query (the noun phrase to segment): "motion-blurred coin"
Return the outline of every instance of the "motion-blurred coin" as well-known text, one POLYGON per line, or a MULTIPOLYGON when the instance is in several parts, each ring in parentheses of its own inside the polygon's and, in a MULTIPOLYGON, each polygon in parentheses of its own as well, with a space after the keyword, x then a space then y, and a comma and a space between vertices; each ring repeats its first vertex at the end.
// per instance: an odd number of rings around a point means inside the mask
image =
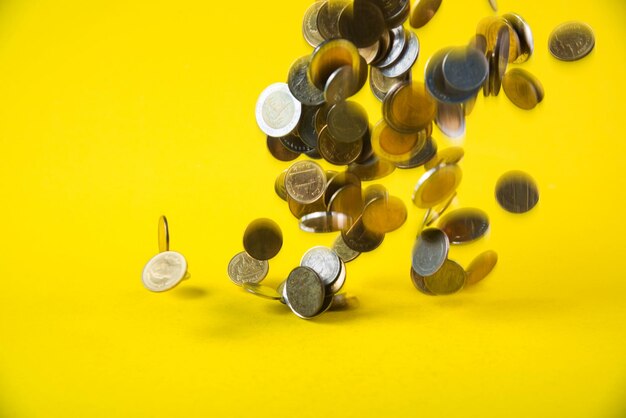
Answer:
POLYGON ((417 274, 425 277, 433 274, 439 270, 447 258, 450 244, 447 236, 443 231, 437 228, 427 228, 422 231, 417 238, 412 251, 412 268, 417 274))
POLYGON ((450 206, 454 200, 456 196, 456 192, 451 195, 449 199, 435 206, 428 209, 424 217, 423 226, 429 226, 443 215, 450 206))
POLYGON ((318 143, 318 151, 323 158, 330 163, 336 165, 347 165, 355 161, 361 153, 362 149, 363 143, 360 139, 356 141, 346 143, 337 141, 329 132, 329 126, 325 126, 319 134, 318 143))
POLYGON ((367 47, 375 43, 381 36, 385 28, 385 22, 381 9, 369 0, 356 0, 344 9, 339 17, 338 26, 341 37, 349 40, 359 48, 367 47))
POLYGON ((362 138, 368 128, 369 124, 367 112, 363 106, 353 101, 346 101, 335 104, 330 110, 327 117, 328 133, 338 142, 347 143, 357 141, 362 138))
POLYGON ((322 308, 325 296, 325 289, 322 281, 316 272, 309 267, 299 266, 291 271, 285 284, 284 291, 287 304, 294 314, 304 319, 309 319, 316 315, 322 308))
POLYGON ((304 216, 312 213, 326 211, 326 206, 324 202, 324 197, 320 196, 316 201, 309 203, 302 203, 298 202, 289 196, 287 196, 287 201, 290 212, 299 220, 304 216))
POLYGON ((257 283, 246 282, 242 284, 243 289, 252 294, 259 297, 272 300, 281 300, 281 295, 275 289, 269 286, 257 283))
POLYGON ((154 292, 159 292, 169 290, 173 288, 181 282, 187 276, 187 263, 183 255, 174 251, 163 251, 151 258, 145 266, 142 273, 142 282, 147 289, 154 292))
POLYGON ((549 48, 550 52, 555 58, 565 61, 573 61, 578 60, 588 55, 594 47, 595 43, 595 37, 592 28, 585 23, 574 21, 563 23, 555 28, 549 37, 549 48))
POLYGON ((312 47, 316 47, 325 40, 319 32, 317 22, 319 11, 326 3, 326 1, 315 1, 306 11, 303 20, 303 24, 302 28, 303 36, 308 44, 309 43, 312 47))
POLYGON ((491 86, 491 95, 498 96, 501 86, 502 79, 504 76, 509 60, 509 51, 510 37, 509 28, 505 25, 500 28, 498 32, 496 44, 494 50, 494 62, 496 65, 493 78, 493 82, 491 86))
POLYGON ((302 139, 293 132, 291 132, 285 136, 278 138, 284 147, 291 151, 295 153, 306 153, 311 151, 311 147, 307 146, 302 140, 302 139))
POLYGON ((454 91, 466 92, 471 91, 475 92, 481 87, 488 74, 488 63, 483 53, 476 49, 470 46, 454 47, 445 56, 442 63, 442 71, 446 86, 454 91))
POLYGON ((309 267, 315 271, 325 285, 330 285, 336 280, 339 275, 341 268, 341 261, 336 253, 332 249, 322 246, 315 246, 307 251, 303 256, 299 265, 309 267))
POLYGON ((287 193, 285 188, 285 184, 284 179, 285 181, 286 170, 284 170, 276 177, 274 185, 274 189, 277 196, 281 199, 285 201, 287 201, 287 193))
POLYGON ((364 60, 369 65, 378 57, 379 51, 381 47, 381 41, 377 40, 374 44, 364 48, 358 48, 359 53, 364 60))
POLYGON ((360 191, 361 185, 361 180, 355 174, 344 171, 344 172, 337 173, 330 178, 327 182, 326 189, 324 195, 326 204, 329 205, 331 199, 336 192, 341 189, 348 185, 356 186, 360 191))
POLYGON ((318 89, 323 90, 328 79, 334 71, 343 66, 352 66, 355 78, 359 76, 360 56, 356 47, 350 41, 343 39, 332 39, 319 45, 313 52, 309 69, 309 78, 318 89))
POLYGON ((495 0, 489 0, 490 8, 491 6, 492 10, 497 12, 498 10, 497 1, 495 0))
POLYGON ((408 35, 406 31, 400 26, 391 29, 390 34, 390 44, 389 49, 386 56, 380 61, 374 65, 380 69, 385 68, 395 63, 401 55, 404 49, 408 39, 408 35))
POLYGON ((159 217, 158 226, 158 244, 159 252, 169 251, 169 231, 167 219, 164 215, 159 217))
POLYGON ((354 309, 358 308, 360 305, 359 299, 355 296, 344 293, 336 294, 333 297, 332 303, 329 309, 331 311, 342 311, 354 309))
POLYGON ((464 155, 464 151, 463 148, 457 146, 453 146, 438 151, 435 157, 433 158, 425 164, 425 169, 428 170, 437 166, 444 164, 455 164, 461 161, 464 155))
POLYGON ((272 220, 267 218, 260 218, 251 222, 247 227, 244 233, 243 244, 245 251, 252 257, 258 260, 268 260, 274 257, 281 249, 283 241, 282 232, 278 224, 272 220))
POLYGON ((342 1, 333 0, 327 1, 321 6, 319 11, 318 11, 316 24, 320 35, 326 40, 340 37, 338 24, 340 15, 347 4, 347 2, 342 1))
POLYGON ((308 75, 309 68, 311 61, 311 55, 307 55, 297 59, 290 67, 288 75, 288 86, 291 93, 294 97, 304 105, 313 106, 320 105, 325 101, 324 92, 318 88, 309 80, 308 75))
POLYGON ((403 201, 399 198, 395 196, 387 196, 389 197, 376 199, 368 203, 363 210, 362 221, 367 229, 379 233, 386 233, 394 231, 403 225, 407 218, 407 210, 403 201))
POLYGON ((437 146, 433 138, 430 135, 426 140, 424 145, 413 157, 408 160, 400 162, 396 162, 392 163, 398 168, 403 169, 409 169, 413 168, 418 167, 424 164, 435 156, 437 152, 437 146))
POLYGON ((347 246, 353 250, 360 253, 373 251, 375 249, 384 241, 384 234, 382 234, 371 231, 366 228, 361 218, 358 218, 348 230, 342 231, 342 237, 347 246))
POLYGON ((462 171, 455 163, 448 165, 440 165, 425 172, 420 178, 413 194, 413 201, 416 206, 420 208, 430 208, 448 199, 456 190, 462 178, 462 171))
POLYGON ((414 28, 420 28, 428 23, 433 17, 437 11, 441 4, 441 0, 418 0, 415 1, 411 10, 409 19, 410 25, 414 28))
POLYGON ((375 154, 387 161, 396 162, 406 161, 415 155, 424 145, 426 138, 424 134, 420 135, 420 132, 412 133, 405 133, 399 132, 391 127, 382 119, 376 125, 373 130, 371 140, 371 144, 375 154))
POLYGON ((347 263, 357 258, 360 254, 360 252, 354 250, 347 246, 340 233, 335 240, 332 247, 333 251, 337 254, 344 263, 347 263))
POLYGON ((381 9, 386 23, 387 28, 395 28, 399 26, 409 18, 410 8, 409 0, 373 0, 381 9))
POLYGON ((492 271, 496 264, 498 259, 497 253, 491 250, 489 250, 480 254, 471 262, 466 271, 466 285, 471 285, 475 284, 483 279, 492 271))
POLYGON ((487 51, 487 42, 486 37, 482 34, 477 33, 471 38, 469 43, 467 44, 470 46, 476 49, 482 53, 484 55, 487 51))
POLYGON ((519 64, 527 61, 534 51, 534 42, 531 29, 527 22, 519 15, 514 13, 507 13, 501 16, 512 27, 516 34, 519 42, 519 49, 517 55, 517 57, 509 56, 509 62, 519 64), (514 58, 512 62, 510 58, 514 58))
POLYGON ((461 208, 450 212, 441 218, 438 226, 448 237, 451 244, 461 244, 471 242, 480 238, 486 233, 489 228, 489 219, 487 214, 482 210, 474 208, 461 208))
POLYGON ((300 120, 297 129, 298 136, 305 145, 311 149, 315 149, 317 146, 317 134, 315 126, 317 111, 318 113, 319 107, 317 106, 302 106, 302 111, 300 120))
POLYGON ((371 181, 383 178, 389 175, 395 170, 396 166, 390 162, 382 160, 375 155, 373 155, 365 161, 357 163, 353 163, 348 166, 347 171, 356 175, 363 181, 371 181))
POLYGON ((524 213, 530 211, 537 203, 539 199, 539 193, 538 188, 533 178, 525 172, 519 171, 510 171, 501 176, 496 185, 496 198, 501 207, 511 213, 524 213))
POLYGON ((244 251, 235 255, 230 261, 228 265, 228 273, 229 277, 235 284, 240 286, 246 283, 259 283, 267 276, 269 269, 269 264, 267 260, 258 260, 252 257, 244 251))
POLYGON ((323 94, 327 103, 334 104, 344 101, 354 94, 356 91, 357 80, 355 78, 352 66, 344 66, 340 67, 332 73, 326 82, 323 94))
POLYGON ((327 233, 340 231, 348 227, 351 223, 351 217, 343 213, 339 212, 324 211, 322 212, 314 212, 303 216, 300 220, 299 225, 300 229, 306 232, 317 233, 327 233))
POLYGON ((420 48, 417 36, 412 32, 408 32, 405 46, 399 58, 388 66, 381 68, 382 74, 387 77, 398 77, 410 71, 416 61, 419 54, 419 50, 420 48))
POLYGON ((445 262, 437 272, 430 276, 425 276, 424 281, 427 288, 436 295, 446 295, 455 293, 462 289, 466 280, 466 274, 462 267, 457 263, 451 260, 445 260, 445 262))
POLYGON ((450 138, 459 138, 464 136, 466 128, 465 117, 465 112, 461 103, 451 103, 437 102, 437 114, 435 120, 435 122, 443 134, 450 138))
POLYGON ((389 90, 395 85, 403 82, 407 82, 411 81, 411 72, 409 71, 397 77, 392 78, 384 76, 382 72, 377 68, 371 65, 370 70, 370 88, 375 97, 382 102, 389 90))
POLYGON ((436 100, 447 103, 461 103, 470 99, 475 93, 474 91, 463 92, 450 90, 447 86, 443 74, 442 65, 445 58, 452 48, 444 48, 432 55, 426 64, 425 71, 425 84, 427 90, 436 100))
POLYGON ((424 281, 424 277, 418 274, 411 268, 410 274, 411 276, 412 282, 416 288, 416 289, 422 293, 430 296, 434 296, 434 293, 429 290, 426 286, 424 281))
POLYGON ((522 109, 529 110, 535 107, 543 99, 544 93, 543 87, 538 79, 530 73, 520 68, 516 68, 508 71, 505 75, 502 81, 502 85, 505 93, 511 102, 522 109))
POLYGON ((326 185, 326 178, 323 169, 316 163, 312 161, 300 161, 291 165, 286 174, 285 179, 285 187, 288 195, 295 201, 306 204, 314 202, 322 196, 326 185))
POLYGON ((297 125, 300 118, 301 110, 301 104, 291 93, 286 83, 274 83, 266 88, 259 97, 256 104, 256 118, 259 128, 266 134, 273 137, 281 137, 286 135, 293 131, 297 125))
POLYGON ((291 161, 297 158, 301 154, 292 151, 283 145, 279 138, 275 138, 267 135, 267 147, 269 151, 273 157, 280 161, 291 161))
POLYGON ((387 94, 383 102, 383 116, 386 122, 397 131, 407 133, 416 132, 426 127, 434 119, 436 111, 436 103, 427 93, 422 82, 410 82, 395 85, 387 94))

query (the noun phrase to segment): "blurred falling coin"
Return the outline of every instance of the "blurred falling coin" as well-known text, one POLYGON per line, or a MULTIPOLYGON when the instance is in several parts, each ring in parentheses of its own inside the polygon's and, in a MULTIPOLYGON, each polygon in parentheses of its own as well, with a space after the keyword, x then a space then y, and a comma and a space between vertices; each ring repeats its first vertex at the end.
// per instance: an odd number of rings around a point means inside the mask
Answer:
POLYGON ((359 48, 367 47, 375 43, 381 37, 385 27, 384 17, 380 8, 372 2, 368 0, 356 0, 348 5, 342 12, 338 21, 338 27, 341 37, 349 40, 359 48))
POLYGON ((416 35, 412 32, 407 32, 407 38, 405 46, 401 54, 396 61, 387 66, 380 69, 383 75, 391 78, 398 77, 409 72, 416 61, 418 57, 420 48, 419 41, 416 35))
POLYGON ((411 10, 409 20, 411 27, 416 28, 420 28, 428 23, 434 16, 441 4, 442 0, 419 0, 415 1, 411 10))
POLYGON ((301 266, 309 267, 315 271, 322 281, 324 285, 330 285, 336 280, 341 272, 341 261, 336 253, 332 249, 322 246, 315 246, 308 250, 303 256, 300 263, 301 266))
POLYGON ((447 236, 443 231, 437 228, 427 228, 422 231, 417 238, 412 251, 412 268, 419 276, 430 276, 439 270, 447 258, 450 244, 447 236))
POLYGON ((388 197, 376 199, 368 203, 363 209, 362 220, 366 228, 371 231, 384 234, 395 230, 403 225, 407 218, 407 210, 403 201, 399 198, 395 196, 388 196, 388 197))
POLYGON ((374 153, 385 160, 393 162, 400 162, 408 160, 412 157, 424 146, 426 139, 425 133, 418 132, 412 133, 404 133, 397 131, 387 124, 383 118, 376 125, 373 130, 371 138, 371 143, 374 153))
POLYGON ((496 251, 489 250, 480 254, 471 262, 466 271, 466 285, 472 285, 477 283, 486 277, 493 269, 497 263, 498 257, 496 251))
POLYGON ((164 215, 159 217, 158 226, 158 244, 159 252, 169 251, 169 231, 167 219, 164 215))
POLYGON ((405 161, 399 162, 394 162, 394 164, 397 168, 404 169, 409 169, 417 167, 423 165, 428 161, 429 161, 436 155, 437 151, 437 146, 433 138, 429 136, 426 140, 424 145, 414 156, 409 159, 405 161))
POLYGON ((309 78, 318 89, 323 90, 329 77, 339 68, 343 66, 351 66, 353 70, 355 79, 359 76, 360 56, 356 46, 349 41, 344 39, 332 39, 321 44, 314 50, 309 67, 309 78))
POLYGON ((505 75, 502 81, 502 85, 505 93, 511 102, 522 109, 529 110, 533 108, 543 100, 544 94, 543 87, 538 79, 530 73, 520 68, 515 68, 508 71, 505 75))
POLYGON ((256 106, 256 118, 259 128, 266 134, 273 137, 281 137, 286 135, 293 131, 296 127, 300 118, 301 110, 301 104, 291 93, 286 83, 274 83, 269 86, 262 92, 257 101, 256 106))
POLYGON ((435 120, 435 122, 443 134, 450 138, 459 138, 465 135, 466 126, 465 119, 465 112, 461 103, 451 103, 437 102, 437 114, 435 120))
POLYGON ((281 295, 275 289, 269 286, 257 283, 244 282, 242 285, 243 289, 252 294, 259 297, 272 300, 281 300, 281 295))
POLYGON ((325 98, 323 91, 318 88, 309 80, 308 75, 309 68, 311 61, 311 55, 307 55, 297 59, 291 66, 288 73, 288 86, 291 93, 294 97, 304 105, 313 106, 319 105, 323 103, 325 98))
POLYGON ((306 232, 319 233, 325 233, 341 231, 351 224, 351 218, 346 214, 339 212, 333 212, 325 211, 323 212, 315 212, 305 215, 301 218, 299 223, 300 229, 306 232))
POLYGON ((480 238, 486 233, 489 228, 489 219, 487 214, 482 210, 474 208, 460 208, 448 213, 442 217, 438 224, 438 226, 448 237, 451 244, 461 244, 471 242, 480 238))
POLYGON ((280 139, 269 136, 267 136, 267 147, 269 151, 273 157, 280 161, 291 161, 297 158, 300 154, 293 151, 284 146, 280 139))
POLYGON ((245 250, 249 255, 257 260, 268 260, 276 256, 282 247, 283 241, 282 231, 277 223, 270 219, 266 218, 260 218, 251 222, 247 227, 244 233, 243 244, 245 250))
POLYGON ((409 71, 397 77, 386 77, 378 68, 371 66, 369 70, 371 74, 369 78, 371 91, 378 100, 383 101, 389 90, 395 85, 403 82, 407 82, 411 81, 411 72, 409 71))
POLYGON ((455 164, 441 165, 426 171, 419 180, 413 194, 413 201, 416 206, 420 208, 429 208, 448 199, 456 190, 462 179, 462 170, 455 164))
POLYGON ((314 48, 324 41, 324 39, 320 33, 318 27, 317 23, 318 15, 320 10, 326 3, 326 1, 317 1, 312 4, 309 7, 306 11, 303 20, 302 30, 304 39, 314 48))
POLYGON ((456 196, 456 192, 451 195, 449 199, 435 206, 428 209, 424 217, 423 226, 429 226, 443 215, 452 203, 456 196))
POLYGON ((360 305, 359 299, 355 296, 344 293, 341 293, 333 295, 332 303, 329 310, 334 311, 342 311, 354 309, 358 308, 360 305))
POLYGON ((351 66, 344 66, 340 67, 332 73, 326 82, 323 93, 323 97, 328 104, 335 104, 344 101, 354 94, 357 88, 357 80, 355 79, 355 75, 351 66))
POLYGON ((284 170, 276 177, 274 185, 274 189, 276 193, 277 196, 281 199, 285 201, 287 201, 287 194, 286 192, 284 180, 285 180, 286 170, 284 170))
POLYGON ((342 237, 346 245, 353 250, 360 253, 373 251, 384 241, 384 234, 374 232, 367 229, 361 219, 359 217, 348 230, 342 231, 342 237))
POLYGON ((383 116, 386 122, 397 131, 408 133, 416 132, 425 127, 434 119, 436 111, 436 103, 427 93, 422 82, 406 82, 395 85, 387 94, 383 102, 383 116))
POLYGON ((361 214, 364 205, 360 186, 349 184, 334 192, 329 201, 327 207, 329 211, 339 213, 345 215, 347 224, 343 225, 343 229, 349 228, 352 224, 361 214))
POLYGON ((416 288, 416 289, 422 293, 430 296, 434 296, 435 294, 429 290, 426 286, 424 281, 424 277, 416 273, 414 269, 412 268, 411 267, 410 272, 412 282, 416 288))
POLYGON ((337 142, 348 143, 357 141, 363 137, 367 130, 369 125, 367 112, 363 106, 353 101, 344 101, 334 105, 328 113, 327 118, 328 132, 337 142))
POLYGON ((330 133, 329 126, 326 126, 320 131, 318 141, 318 151, 323 158, 330 163, 336 165, 347 165, 355 161, 359 156, 363 147, 363 143, 361 139, 350 142, 341 142, 336 140, 330 133))
POLYGON ((429 290, 436 295, 446 295, 455 293, 462 289, 465 284, 466 278, 466 274, 463 268, 457 263, 451 260, 447 259, 438 271, 432 275, 424 277, 424 283, 429 290))
POLYGON ((464 151, 463 148, 456 146, 452 146, 438 151, 436 155, 429 161, 425 165, 425 169, 428 170, 437 166, 444 164, 455 164, 461 161, 464 155, 464 151))
POLYGON ((344 263, 347 263, 357 258, 360 254, 360 252, 354 250, 347 246, 340 233, 335 240, 332 247, 333 251, 337 254, 344 263))
POLYGON ((446 54, 442 62, 441 67, 446 86, 454 91, 466 92, 471 91, 477 91, 482 85, 488 74, 488 63, 483 53, 475 48, 468 46, 454 47, 446 54))
POLYGON ((549 37, 549 49, 551 54, 556 58, 563 61, 574 61, 585 57, 591 52, 595 44, 595 37, 592 29, 588 24, 581 22, 573 21, 561 24, 555 28, 549 37))
POLYGON ((383 178, 389 175, 395 170, 396 166, 390 162, 382 160, 375 155, 373 155, 365 161, 357 163, 352 163, 348 166, 347 171, 356 175, 363 181, 371 181, 383 178))
POLYGON ((501 16, 513 29, 516 32, 519 43, 519 50, 517 56, 511 61, 511 56, 509 57, 509 61, 518 64, 526 62, 532 54, 534 50, 534 42, 531 29, 527 22, 519 15, 514 13, 507 13, 501 16))
POLYGON ((496 198, 501 207, 511 213, 524 213, 530 211, 537 203, 539 199, 539 192, 536 184, 533 178, 529 175, 521 171, 510 171, 501 176, 496 185, 496 198))

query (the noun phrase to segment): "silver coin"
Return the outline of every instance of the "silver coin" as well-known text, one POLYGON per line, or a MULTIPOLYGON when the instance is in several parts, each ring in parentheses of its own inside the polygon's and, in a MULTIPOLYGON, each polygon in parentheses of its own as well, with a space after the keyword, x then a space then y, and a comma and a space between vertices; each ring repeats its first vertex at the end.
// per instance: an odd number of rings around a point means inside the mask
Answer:
POLYGON ((286 296, 285 292, 285 288, 286 280, 284 280, 278 285, 276 290, 277 292, 280 296, 280 302, 284 304, 287 304, 286 296))
POLYGON ((243 283, 242 287, 248 292, 255 295, 266 299, 275 300, 281 300, 281 295, 272 287, 256 283, 243 283))
POLYGON ((304 319, 309 319, 319 314, 324 304, 325 296, 325 288, 323 282, 315 271, 309 267, 299 266, 291 271, 285 284, 283 295, 287 304, 294 314, 304 319))
POLYGON ((331 285, 338 277, 341 271, 341 261, 336 253, 329 248, 322 246, 317 246, 308 250, 303 256, 300 263, 301 266, 308 267, 314 270, 318 274, 324 285, 331 285))
POLYGON ((291 93, 286 83, 274 83, 269 86, 262 92, 257 101, 256 106, 256 120, 259 127, 265 134, 274 137, 281 137, 285 136, 294 130, 298 124, 301 113, 301 104, 291 93))
POLYGON ((391 45, 386 57, 374 65, 380 69, 388 67, 395 63, 401 55, 407 42, 408 37, 407 33, 402 26, 399 26, 394 28, 390 31, 391 35, 391 45))
POLYGON ((381 71, 384 76, 394 78, 406 73, 410 70, 416 61, 419 54, 419 42, 417 36, 412 32, 408 32, 408 39, 401 55, 395 62, 387 67, 382 68, 381 71))
POLYGON ((460 244, 474 241, 482 237, 486 233, 489 228, 489 219, 487 214, 482 210, 474 208, 461 208, 450 212, 441 218, 437 226, 448 236, 450 243, 455 244, 460 244))
POLYGON ((407 71, 406 73, 394 78, 386 77, 381 70, 373 66, 370 66, 370 73, 369 82, 371 91, 378 100, 383 101, 387 93, 397 84, 404 82, 411 82, 411 71, 407 71))
POLYGON ((341 290, 345 283, 347 275, 347 272, 345 264, 341 259, 340 262, 340 271, 337 277, 333 283, 326 286, 326 290, 327 298, 329 295, 333 295, 341 290))
POLYGON ((303 35, 307 43, 313 47, 316 47, 325 40, 320 33, 317 24, 317 20, 320 9, 328 2, 324 1, 315 1, 306 11, 303 20, 303 25, 302 29, 303 35))
POLYGON ((459 138, 464 136, 466 128, 465 117, 465 112, 461 103, 446 103, 437 101, 437 114, 435 118, 435 122, 443 134, 450 138, 459 138))
POLYGON ((427 228, 422 231, 416 241, 412 253, 412 268, 419 276, 431 276, 439 270, 447 258, 450 243, 447 236, 443 231, 437 228, 427 228))
POLYGON ((340 233, 335 240, 332 247, 333 251, 338 255, 341 260, 345 263, 349 262, 357 258, 361 253, 352 249, 348 247, 340 233))
POLYGON ((259 283, 267 276, 269 269, 269 264, 267 260, 258 260, 253 258, 244 251, 242 251, 234 256, 230 261, 228 265, 228 274, 230 279, 237 285, 241 286, 246 283, 259 283))
POLYGON ((302 105, 315 106, 322 104, 324 101, 324 93, 312 83, 308 76, 309 66, 311 62, 311 55, 307 55, 297 59, 290 67, 288 75, 288 86, 291 93, 302 105))
POLYGON ((174 251, 164 251, 151 258, 145 266, 142 273, 142 281, 145 287, 150 291, 159 292, 169 290, 176 286, 185 276, 187 272, 187 263, 183 255, 174 251))

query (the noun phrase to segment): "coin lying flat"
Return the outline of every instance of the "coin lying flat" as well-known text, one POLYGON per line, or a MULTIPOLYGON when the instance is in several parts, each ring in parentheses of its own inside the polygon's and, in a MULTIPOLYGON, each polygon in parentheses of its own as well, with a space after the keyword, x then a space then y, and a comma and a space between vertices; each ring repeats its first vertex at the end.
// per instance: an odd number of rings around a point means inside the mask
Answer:
POLYGON ((148 261, 143 270, 142 275, 142 281, 145 287, 150 291, 159 292, 169 290, 178 285, 185 276, 187 271, 187 262, 182 254, 172 251, 165 251, 157 254, 148 261))
POLYGON ((244 233, 243 244, 245 251, 252 257, 258 260, 267 260, 273 258, 281 249, 283 241, 282 233, 278 224, 270 219, 264 218, 260 218, 251 222, 247 227, 244 233))
POLYGON ((412 268, 419 276, 430 276, 439 270, 447 258, 449 247, 449 241, 447 235, 441 230, 437 228, 427 228, 422 231, 416 240, 412 253, 412 268))
POLYGON ((244 251, 235 255, 230 261, 228 265, 228 273, 229 277, 235 284, 240 286, 246 283, 259 283, 266 277, 269 270, 269 263, 265 260, 258 260, 252 257, 244 251))
POLYGON ((322 246, 317 246, 308 250, 303 256, 300 263, 301 266, 309 267, 315 271, 325 285, 331 285, 337 278, 341 271, 341 261, 337 254, 332 249, 322 246))
POLYGON ((442 0, 417 0, 413 5, 410 14, 409 20, 411 27, 416 28, 420 28, 428 23, 434 16, 441 4, 442 0))
POLYGON ((454 47, 447 53, 442 62, 441 70, 447 87, 455 91, 465 92, 478 90, 482 85, 488 74, 488 63, 484 55, 478 50, 470 46, 454 47))
POLYGON ((544 94, 543 87, 538 79, 530 73, 520 68, 515 68, 506 73, 502 81, 502 85, 505 93, 511 102, 522 109, 529 110, 533 108, 543 100, 544 94))
POLYGON ((159 219, 158 224, 158 242, 159 252, 169 251, 169 231, 167 219, 163 214, 159 219))
POLYGON ((285 178, 285 187, 288 195, 297 202, 305 204, 312 203, 319 199, 323 195, 326 183, 326 178, 323 169, 316 163, 312 161, 300 161, 293 164, 287 171, 285 178))
POLYGON ((466 271, 467 274, 466 285, 471 285, 475 284, 483 279, 492 271, 496 264, 498 258, 497 253, 491 250, 489 250, 480 254, 471 262, 466 271))
POLYGON ((489 228, 489 219, 487 214, 482 210, 474 208, 461 208, 450 212, 441 218, 438 226, 448 237, 451 244, 461 244, 471 242, 480 238, 486 233, 489 228))
POLYGON ((410 272, 412 282, 416 288, 416 289, 422 293, 430 296, 434 296, 435 294, 429 290, 426 286, 424 281, 424 277, 418 274, 411 267, 410 272))
POLYGON ((343 239, 340 233, 335 240, 332 247, 333 251, 337 254, 344 263, 347 263, 357 258, 361 252, 355 251, 348 247, 343 239))
POLYGON ((420 208, 430 208, 448 199, 456 190, 462 178, 462 170, 455 164, 437 166, 429 170, 420 177, 413 194, 413 201, 416 206, 420 208))
POLYGON ((287 135, 296 128, 301 114, 301 104, 291 93, 286 83, 274 83, 269 86, 262 92, 257 101, 256 106, 256 118, 259 128, 266 134, 273 137, 281 137, 287 135))
POLYGON ((424 277, 424 283, 429 290, 436 295, 446 295, 455 293, 462 289, 465 284, 466 278, 466 274, 463 268, 457 263, 449 259, 446 260, 438 271, 432 275, 424 277))
POLYGON ((539 194, 537 186, 533 178, 529 175, 521 171, 510 171, 501 176, 496 185, 496 198, 501 207, 509 212, 516 213, 525 213, 532 209, 537 203, 539 199, 539 194))
POLYGON ((325 297, 325 289, 322 281, 318 275, 313 269, 303 266, 299 266, 292 270, 289 275, 284 287, 284 294, 287 304, 294 314, 304 319, 308 319, 313 317, 319 313, 323 305, 325 297))
POLYGON ((319 11, 326 3, 326 1, 315 1, 306 11, 303 20, 303 24, 302 28, 303 36, 309 45, 316 47, 325 40, 320 33, 317 24, 317 20, 319 11))
POLYGON ((243 283, 242 285, 243 289, 250 293, 263 298, 273 300, 281 300, 281 295, 275 289, 269 286, 256 283, 243 283))
POLYGON ((321 211, 319 212, 314 212, 303 216, 300 220, 299 225, 300 229, 306 232, 319 233, 325 233, 341 231, 346 228, 352 223, 352 219, 346 213, 327 211, 321 211))
POLYGON ((585 23, 573 21, 564 23, 555 28, 549 37, 549 48, 550 52, 555 58, 565 61, 573 61, 578 60, 588 55, 592 50, 595 44, 595 37, 593 31, 590 26, 585 23))

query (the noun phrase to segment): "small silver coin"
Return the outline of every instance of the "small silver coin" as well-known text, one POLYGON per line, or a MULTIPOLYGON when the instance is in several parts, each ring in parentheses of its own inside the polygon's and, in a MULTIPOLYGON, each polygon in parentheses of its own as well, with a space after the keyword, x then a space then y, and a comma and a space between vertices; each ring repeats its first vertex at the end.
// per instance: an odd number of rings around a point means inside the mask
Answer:
POLYGON ((267 260, 258 260, 253 258, 244 251, 242 251, 234 256, 230 261, 228 265, 228 274, 230 279, 237 285, 241 286, 246 283, 259 283, 267 276, 269 269, 269 264, 267 260))
POLYGON ((443 231, 437 228, 427 228, 422 231, 418 237, 415 243, 412 254, 412 268, 419 276, 430 276, 437 272, 441 267, 447 258, 450 243, 447 236, 443 231))
POLYGON ((394 28, 390 31, 391 39, 390 49, 389 50, 386 57, 374 65, 380 69, 388 67, 395 63, 401 55, 406 43, 407 43, 408 37, 407 33, 402 26, 399 26, 394 28))
POLYGON ((431 296, 434 296, 435 294, 429 290, 426 286, 424 281, 424 277, 417 274, 412 267, 410 272, 412 281, 417 290, 424 294, 431 296))
POLYGON ((322 246, 317 246, 308 250, 303 256, 300 263, 301 266, 309 267, 315 271, 325 285, 331 285, 338 277, 341 271, 341 261, 336 253, 329 248, 322 246))
POLYGON ((408 39, 406 42, 405 48, 399 58, 392 64, 387 67, 381 69, 381 72, 384 76, 392 78, 401 76, 411 70, 418 57, 420 48, 419 41, 416 35, 412 32, 408 32, 408 39))
POLYGON ((148 261, 143 270, 142 275, 142 282, 147 289, 155 292, 159 292, 169 290, 176 286, 185 277, 187 270, 187 263, 183 255, 174 251, 165 251, 157 254, 148 261))
POLYGON ((256 120, 259 128, 266 134, 273 137, 281 137, 285 136, 294 130, 298 124, 301 113, 301 104, 291 93, 286 83, 274 83, 269 86, 262 92, 257 101, 256 106, 256 120))
POLYGON ((323 282, 315 271, 309 267, 299 266, 292 270, 289 275, 284 287, 283 296, 287 304, 294 314, 303 319, 309 319, 320 313, 324 303, 325 296, 325 288, 323 282))

